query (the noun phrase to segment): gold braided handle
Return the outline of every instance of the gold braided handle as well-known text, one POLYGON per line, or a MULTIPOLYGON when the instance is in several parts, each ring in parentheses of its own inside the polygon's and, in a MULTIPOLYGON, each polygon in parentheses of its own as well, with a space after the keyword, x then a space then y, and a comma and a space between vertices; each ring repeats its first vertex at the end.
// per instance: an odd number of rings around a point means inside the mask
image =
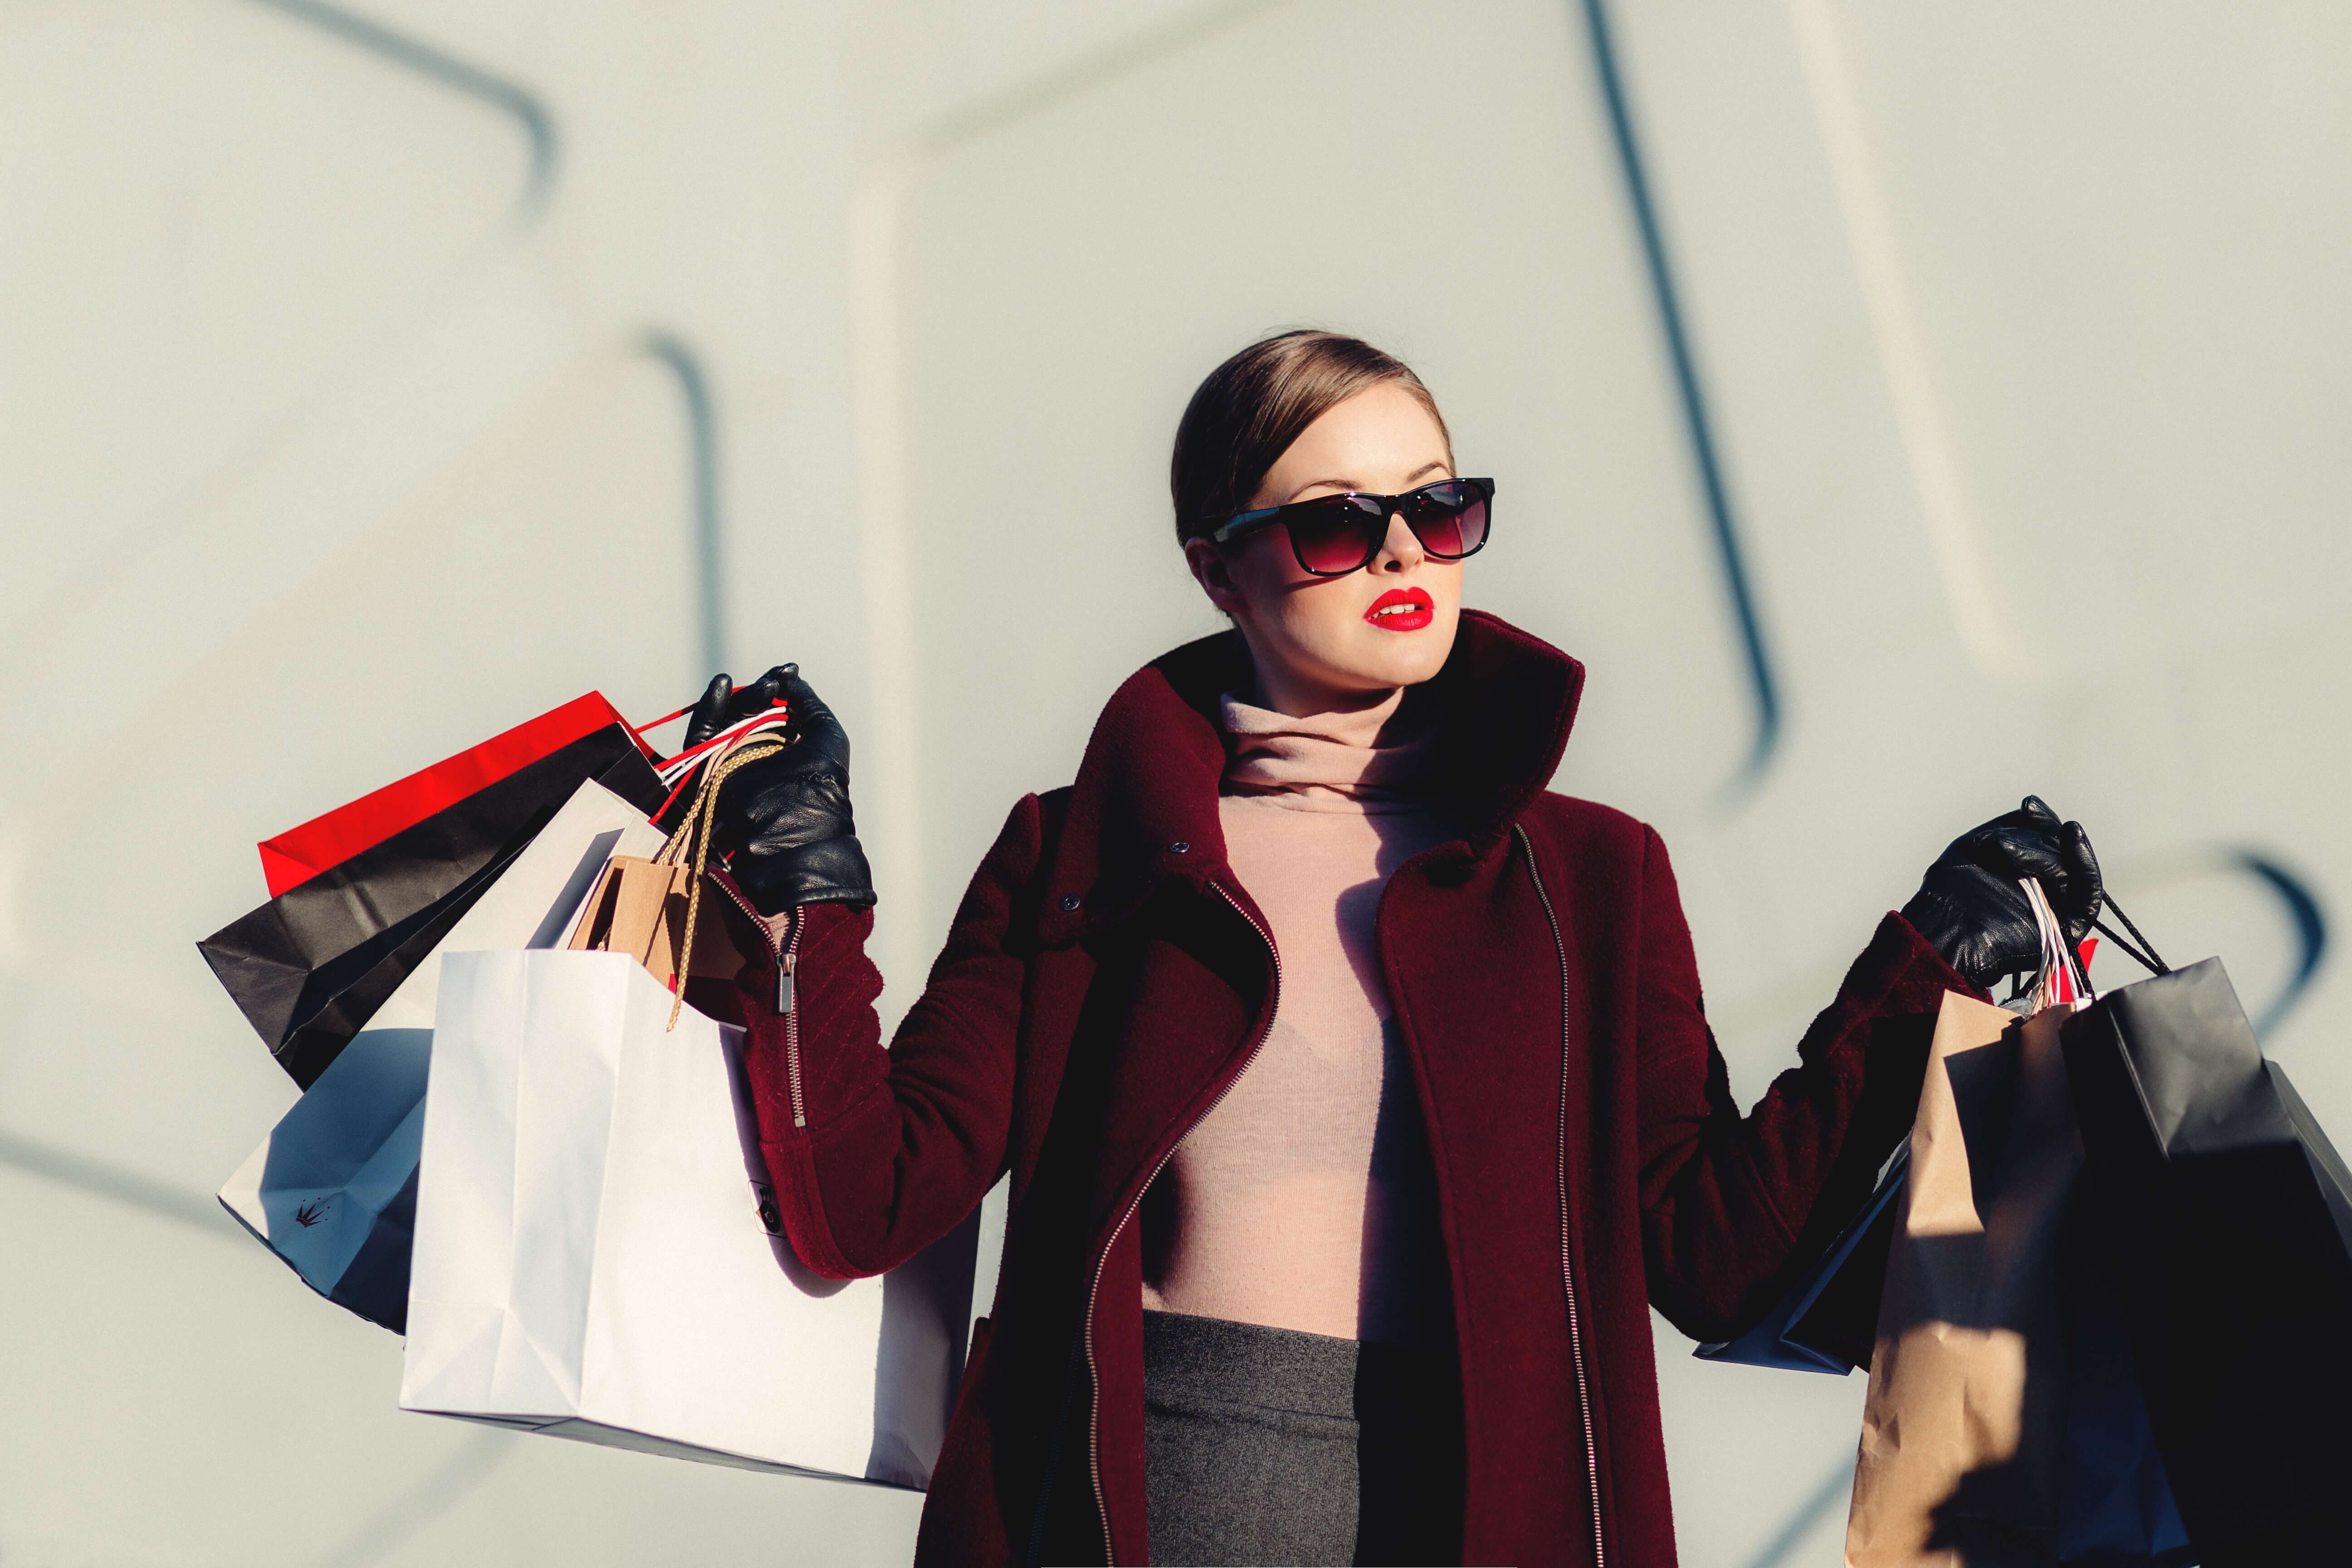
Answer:
POLYGON ((684 986, 691 965, 700 895, 705 876, 720 784, 740 767, 785 750, 783 742, 762 738, 733 747, 710 764, 682 822, 655 858, 656 864, 677 865, 682 863, 689 841, 694 850, 687 913, 679 950, 679 961, 673 980, 674 1004, 666 1031, 674 1029, 682 1006, 684 986))

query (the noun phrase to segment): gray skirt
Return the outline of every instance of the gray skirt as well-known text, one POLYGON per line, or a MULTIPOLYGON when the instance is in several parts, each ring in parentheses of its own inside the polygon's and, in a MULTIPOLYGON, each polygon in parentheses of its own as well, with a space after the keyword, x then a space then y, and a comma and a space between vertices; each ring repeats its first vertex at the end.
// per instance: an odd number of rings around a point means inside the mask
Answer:
POLYGON ((1453 1348, 1370 1343, 1227 1321, 1148 1310, 1144 1313, 1148 1521, 1152 1562, 1166 1564, 1427 1564, 1459 1561, 1462 1504, 1461 1415, 1457 1368, 1453 1348))

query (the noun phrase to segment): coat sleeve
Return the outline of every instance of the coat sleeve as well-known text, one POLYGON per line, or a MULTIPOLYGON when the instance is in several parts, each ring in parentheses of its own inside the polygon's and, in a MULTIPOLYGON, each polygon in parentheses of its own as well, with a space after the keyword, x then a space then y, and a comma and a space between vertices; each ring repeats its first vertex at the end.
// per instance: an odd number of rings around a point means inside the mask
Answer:
POLYGON ((871 910, 824 903, 799 907, 787 926, 794 971, 790 1006, 783 1009, 774 966, 747 965, 738 989, 750 1036, 745 1060, 761 1145, 788 1238, 801 1260, 818 1274, 842 1279, 894 1268, 955 1226, 975 1207, 1005 1166, 1016 1049, 1034 927, 1034 885, 1041 853, 1041 805, 1034 795, 1016 805, 966 891, 925 987, 884 1050, 875 1005, 882 978, 864 950, 874 922, 871 910))
POLYGON ((1817 1255, 1864 1200, 1885 1157, 1912 1125, 1936 1014, 1947 989, 1983 994, 1955 973, 1905 920, 1890 911, 1798 1045, 1799 1064, 1782 1072, 1745 1118, 1731 1097, 1725 1063, 1706 1019, 1690 939, 1663 842, 1643 827, 1637 1009, 1640 1194, 1650 1300, 1681 1332, 1704 1342, 1728 1339, 1760 1318, 1793 1270, 1817 1255))

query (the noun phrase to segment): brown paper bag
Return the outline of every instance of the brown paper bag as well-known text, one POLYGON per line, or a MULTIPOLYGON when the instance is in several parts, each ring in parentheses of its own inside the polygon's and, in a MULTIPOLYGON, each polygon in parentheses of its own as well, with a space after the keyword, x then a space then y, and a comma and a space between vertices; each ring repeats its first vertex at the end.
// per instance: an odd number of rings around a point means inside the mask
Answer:
POLYGON ((1845 1555, 1848 1568, 2033 1568, 2053 1563, 2063 1435, 2064 1327, 2058 1254, 2062 1223, 2082 1155, 2057 1031, 2072 1003, 2046 1006, 2028 1018, 1956 993, 1944 997, 1911 1142, 1909 1177, 1887 1269, 1866 1398, 1845 1555))
POLYGON ((675 1027, 688 978, 735 979, 745 962, 719 918, 704 918, 703 901, 727 897, 707 875, 719 784, 739 767, 784 750, 784 742, 764 736, 748 734, 730 743, 704 767, 702 781, 676 830, 653 859, 615 856, 607 862, 582 910, 568 944, 571 949, 630 952, 674 994, 670 1026, 675 1027))
MULTIPOLYGON (((569 945, 573 950, 624 952, 635 956, 664 984, 675 984, 682 972, 690 977, 732 980, 745 963, 719 919, 698 919, 692 923, 693 951, 689 963, 684 951, 695 871, 692 866, 617 855, 609 860, 587 900, 569 945)), ((724 897, 716 888, 705 884, 705 897, 724 897)))

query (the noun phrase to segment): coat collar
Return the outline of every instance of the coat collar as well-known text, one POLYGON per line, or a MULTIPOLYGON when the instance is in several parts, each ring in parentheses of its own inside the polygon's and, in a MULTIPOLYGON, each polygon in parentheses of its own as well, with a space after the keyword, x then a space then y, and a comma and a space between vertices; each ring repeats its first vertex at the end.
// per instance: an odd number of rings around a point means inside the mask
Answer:
MULTIPOLYGON (((1111 698, 1096 724, 1073 785, 1066 824, 1049 869, 1040 933, 1050 942, 1101 928, 1135 912, 1166 877, 1201 884, 1227 870, 1217 796, 1228 751, 1218 718, 1218 697, 1252 678, 1246 647, 1237 632, 1230 630, 1176 647, 1130 677, 1111 698)), ((1466 837, 1441 848, 1465 862, 1485 855, 1541 792, 1559 765, 1577 709, 1585 673, 1580 662, 1489 613, 1465 609, 1452 652, 1439 676, 1444 764, 1440 787, 1473 825, 1466 837)))

